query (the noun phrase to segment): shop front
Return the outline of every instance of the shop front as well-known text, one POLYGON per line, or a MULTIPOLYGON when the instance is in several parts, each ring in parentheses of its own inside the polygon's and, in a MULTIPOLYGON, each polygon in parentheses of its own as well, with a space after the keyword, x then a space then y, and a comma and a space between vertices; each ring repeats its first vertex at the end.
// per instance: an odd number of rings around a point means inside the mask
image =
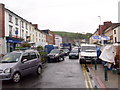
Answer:
POLYGON ((6 38, 7 42, 7 53, 14 51, 16 47, 21 46, 21 45, 23 41, 23 39, 13 38, 6 38))

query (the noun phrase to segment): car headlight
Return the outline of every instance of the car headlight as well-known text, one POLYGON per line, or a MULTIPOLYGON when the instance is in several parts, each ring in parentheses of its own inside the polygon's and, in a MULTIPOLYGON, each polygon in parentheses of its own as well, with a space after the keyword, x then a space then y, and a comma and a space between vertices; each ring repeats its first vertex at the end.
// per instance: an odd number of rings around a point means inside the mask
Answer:
POLYGON ((60 55, 58 54, 54 55, 56 56, 60 55))
POLYGON ((11 68, 6 68, 4 71, 4 73, 11 73, 11 68))

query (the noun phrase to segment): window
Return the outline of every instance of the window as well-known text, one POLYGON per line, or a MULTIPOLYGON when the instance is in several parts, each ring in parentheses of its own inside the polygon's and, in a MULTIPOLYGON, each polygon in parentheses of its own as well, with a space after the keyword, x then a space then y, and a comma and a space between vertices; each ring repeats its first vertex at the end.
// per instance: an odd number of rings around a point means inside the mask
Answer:
POLYGON ((31 31, 31 26, 29 26, 29 30, 31 31))
POLYGON ((37 39, 36 37, 36 41, 37 43, 37 39))
POLYGON ((30 55, 30 60, 38 58, 37 57, 35 52, 31 52, 30 55))
POLYGON ((115 44, 117 42, 117 38, 115 36, 115 44))
POLYGON ((18 18, 15 18, 15 24, 18 25, 18 18))
POLYGON ((34 41, 34 34, 33 36, 33 43, 34 41))
POLYGON ((13 23, 12 22, 12 15, 9 15, 9 22, 13 23))
POLYGON ((116 34, 116 30, 114 30, 114 34, 116 34))
POLYGON ((22 20, 22 28, 24 28, 24 22, 22 20))
POLYGON ((37 31, 36 33, 36 38, 37 36, 37 31))
POLYGON ((28 36, 28 31, 26 31, 26 36, 28 36))
POLYGON ((17 36, 18 34, 18 28, 16 28, 15 33, 17 36))
POLYGON ((22 38, 24 38, 24 30, 22 30, 22 38))
POLYGON ((30 58, 29 53, 24 53, 24 55, 22 57, 22 61, 25 59, 29 60, 29 56, 30 58))
POLYGON ((12 28, 13 28, 10 24, 9 27, 9 35, 11 38, 12 34, 12 28))
POLYGON ((28 24, 26 22, 26 29, 28 29, 28 24))

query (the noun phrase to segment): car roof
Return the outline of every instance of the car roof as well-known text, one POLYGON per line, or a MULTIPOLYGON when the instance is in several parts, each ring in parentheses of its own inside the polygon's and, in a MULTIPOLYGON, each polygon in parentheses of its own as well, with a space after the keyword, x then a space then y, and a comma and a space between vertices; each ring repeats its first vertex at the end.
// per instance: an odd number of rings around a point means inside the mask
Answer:
POLYGON ((83 44, 80 46, 97 46, 94 44, 83 44))
POLYGON ((27 50, 19 50, 11 52, 13 53, 18 53, 31 52, 36 52, 38 51, 33 49, 29 49, 27 50))

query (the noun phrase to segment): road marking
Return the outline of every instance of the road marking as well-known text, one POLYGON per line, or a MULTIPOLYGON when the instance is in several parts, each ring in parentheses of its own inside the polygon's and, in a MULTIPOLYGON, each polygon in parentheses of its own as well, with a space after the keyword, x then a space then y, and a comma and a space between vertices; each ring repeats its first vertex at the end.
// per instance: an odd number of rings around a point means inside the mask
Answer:
POLYGON ((91 80, 89 76, 87 71, 85 69, 86 74, 88 78, 88 81, 90 85, 90 88, 93 88, 93 86, 91 82, 91 80))
POLYGON ((84 76, 84 77, 86 88, 89 88, 88 83, 85 72, 83 63, 82 65, 82 69, 84 76))
POLYGON ((82 64, 82 69, 84 76, 86 87, 87 88, 91 88, 93 90, 93 86, 89 75, 88 74, 88 73, 85 67, 85 64, 82 64))

